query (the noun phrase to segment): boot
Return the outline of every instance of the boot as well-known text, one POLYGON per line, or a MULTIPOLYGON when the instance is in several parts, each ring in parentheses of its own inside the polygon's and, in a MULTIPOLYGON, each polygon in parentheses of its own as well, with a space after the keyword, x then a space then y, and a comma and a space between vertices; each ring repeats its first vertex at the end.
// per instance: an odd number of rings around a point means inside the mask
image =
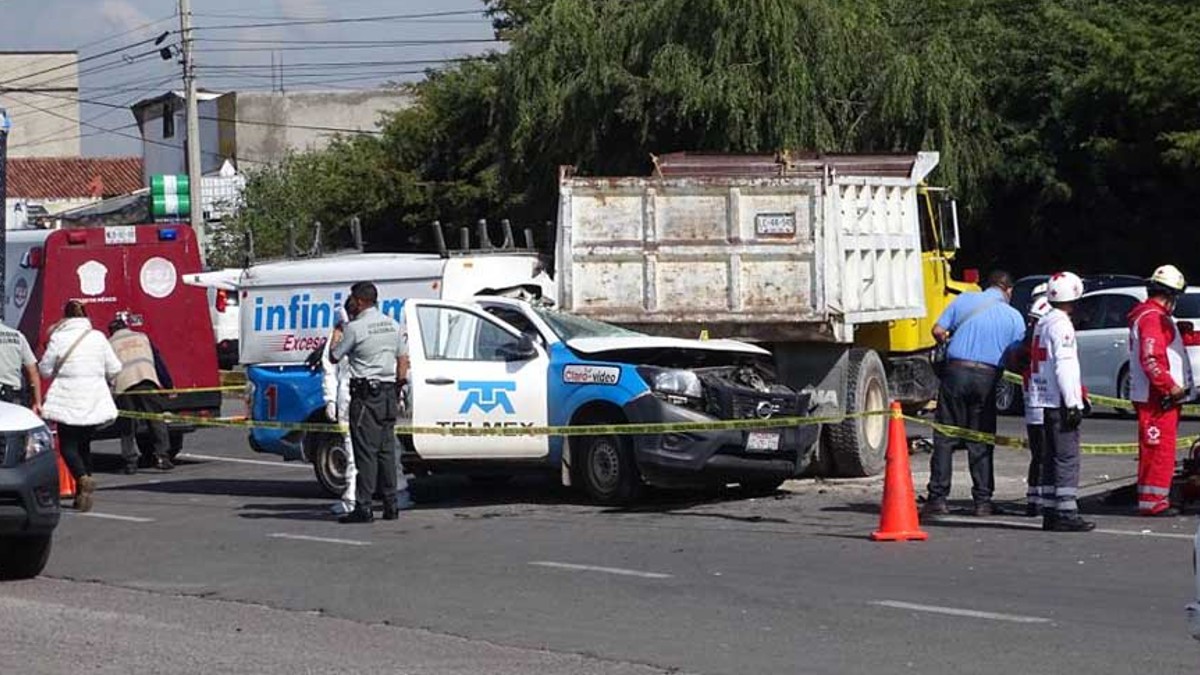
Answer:
POLYGON ((388 504, 385 500, 383 507, 382 520, 388 521, 397 520, 399 511, 395 503, 388 504))
POLYGON ((949 514, 949 510, 945 499, 939 498, 930 498, 924 505, 920 514, 927 517, 935 517, 949 514))
POLYGON ((1049 528, 1044 525, 1043 529, 1056 532, 1087 532, 1092 530, 1096 527, 1095 523, 1082 519, 1076 511, 1062 512, 1057 513, 1053 521, 1053 526, 1049 528))
POLYGON ((95 489, 95 480, 91 475, 80 476, 77 482, 77 490, 74 499, 74 508, 81 512, 87 512, 91 510, 93 505, 93 493, 95 489))
POLYGON ((1043 520, 1042 529, 1045 531, 1055 531, 1058 519, 1058 513, 1056 510, 1049 508, 1043 508, 1042 513, 1043 520))
POLYGON ((370 506, 359 504, 352 513, 339 518, 338 522, 342 524, 366 524, 373 523, 374 519, 373 513, 370 506))

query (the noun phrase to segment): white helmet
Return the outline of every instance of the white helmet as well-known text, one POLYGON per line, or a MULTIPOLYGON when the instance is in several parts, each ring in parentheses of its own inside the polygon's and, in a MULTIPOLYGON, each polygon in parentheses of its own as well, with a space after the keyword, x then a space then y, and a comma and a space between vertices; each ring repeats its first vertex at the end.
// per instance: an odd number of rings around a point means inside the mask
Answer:
POLYGON ((1027 316, 1032 319, 1040 319, 1045 316, 1051 311, 1052 307, 1046 297, 1042 296, 1036 298, 1027 312, 1027 316))
POLYGON ((1079 276, 1071 272, 1060 272, 1053 275, 1047 283, 1047 292, 1046 299, 1052 303, 1064 303, 1077 301, 1084 294, 1083 282, 1079 276))
POLYGON ((1031 296, 1033 298, 1038 298, 1043 297, 1046 295, 1048 288, 1048 282, 1043 282, 1038 284, 1032 289, 1031 296))
POLYGON ((1186 282, 1183 274, 1173 265, 1167 265, 1159 266, 1149 279, 1149 284, 1151 288, 1177 294, 1183 292, 1186 287, 1186 282))

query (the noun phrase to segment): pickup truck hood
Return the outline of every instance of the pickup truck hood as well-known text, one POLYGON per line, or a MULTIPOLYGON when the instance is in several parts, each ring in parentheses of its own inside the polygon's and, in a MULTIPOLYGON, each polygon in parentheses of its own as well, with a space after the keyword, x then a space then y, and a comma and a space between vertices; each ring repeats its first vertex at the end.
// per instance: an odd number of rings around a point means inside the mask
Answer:
POLYGON ((643 364, 680 367, 726 364, 753 359, 759 359, 770 356, 769 351, 748 343, 732 340, 701 340, 648 336, 607 337, 577 338, 566 341, 567 346, 575 352, 593 358, 643 364))

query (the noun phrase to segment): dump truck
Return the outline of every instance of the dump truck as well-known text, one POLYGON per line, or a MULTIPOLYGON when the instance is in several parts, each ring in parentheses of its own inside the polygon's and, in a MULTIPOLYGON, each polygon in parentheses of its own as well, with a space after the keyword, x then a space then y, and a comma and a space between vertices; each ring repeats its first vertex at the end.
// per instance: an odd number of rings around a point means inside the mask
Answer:
POLYGON ((770 349, 779 382, 809 394, 814 417, 849 415, 843 422, 825 425, 799 470, 830 476, 868 476, 882 471, 886 448, 886 418, 882 414, 894 398, 913 410, 935 399, 938 385, 930 359, 934 345, 929 329, 957 293, 977 288, 972 279, 955 281, 950 268, 959 239, 956 205, 947 192, 924 184, 940 158, 936 152, 889 155, 784 154, 743 156, 678 153, 655 158, 652 176, 583 177, 572 166, 560 169, 555 261, 560 310, 656 335, 740 339, 770 349))

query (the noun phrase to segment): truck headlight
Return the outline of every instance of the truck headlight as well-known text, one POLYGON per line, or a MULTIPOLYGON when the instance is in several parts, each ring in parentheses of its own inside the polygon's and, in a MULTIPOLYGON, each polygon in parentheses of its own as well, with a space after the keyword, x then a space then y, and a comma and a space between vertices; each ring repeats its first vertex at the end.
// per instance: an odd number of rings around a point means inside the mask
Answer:
POLYGON ((34 457, 50 450, 53 446, 53 439, 48 429, 44 428, 31 430, 25 433, 24 444, 24 451, 22 457, 22 461, 29 461, 34 457))
POLYGON ((683 405, 703 397, 703 388, 700 380, 696 373, 686 370, 667 369, 648 367, 642 367, 637 370, 641 376, 655 393, 664 396, 669 402, 683 405), (677 397, 683 399, 678 401, 672 399, 677 397))

